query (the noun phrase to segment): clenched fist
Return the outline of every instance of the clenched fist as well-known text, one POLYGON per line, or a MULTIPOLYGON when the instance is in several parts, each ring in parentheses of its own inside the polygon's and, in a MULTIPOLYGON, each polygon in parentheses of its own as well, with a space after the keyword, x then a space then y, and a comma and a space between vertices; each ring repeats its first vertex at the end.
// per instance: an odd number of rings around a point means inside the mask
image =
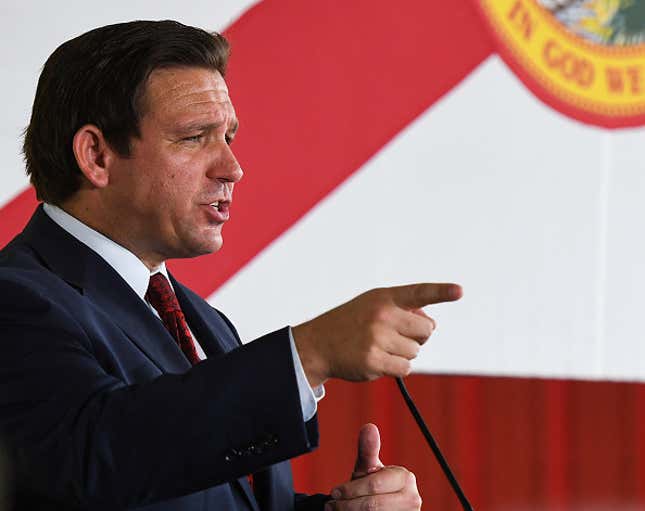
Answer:
POLYGON ((410 374, 411 363, 435 328, 435 322, 420 309, 424 306, 436 303, 458 300, 462 294, 461 287, 455 284, 435 284, 427 283, 371 290, 332 310, 292 329, 295 344, 307 378, 312 387, 322 384, 329 378, 338 378, 353 381, 371 380, 385 375, 401 377, 410 374))

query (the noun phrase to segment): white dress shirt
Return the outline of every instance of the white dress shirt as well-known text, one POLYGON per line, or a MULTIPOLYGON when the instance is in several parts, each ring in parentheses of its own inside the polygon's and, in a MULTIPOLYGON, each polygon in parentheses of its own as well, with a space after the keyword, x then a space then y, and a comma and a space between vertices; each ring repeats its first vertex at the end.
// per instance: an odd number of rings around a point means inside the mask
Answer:
MULTIPOLYGON (((138 257, 128 250, 80 221, 63 210, 51 204, 44 204, 44 211, 54 222, 71 235, 94 251, 106 261, 125 281, 148 306, 153 313, 158 317, 158 312, 144 299, 149 284, 150 276, 159 272, 163 274, 171 285, 164 262, 151 272, 138 257)), ((313 390, 309 385, 296 349, 290 327, 289 332, 291 348, 304 420, 307 421, 313 417, 317 410, 317 402, 324 397, 324 386, 320 385, 313 390)), ((205 359, 206 355, 191 331, 198 355, 201 360, 205 359)))

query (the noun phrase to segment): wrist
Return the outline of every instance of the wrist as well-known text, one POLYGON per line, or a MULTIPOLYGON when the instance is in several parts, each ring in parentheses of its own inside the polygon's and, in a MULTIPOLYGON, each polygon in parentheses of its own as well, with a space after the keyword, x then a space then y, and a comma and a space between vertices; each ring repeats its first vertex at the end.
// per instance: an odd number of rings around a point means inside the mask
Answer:
POLYGON ((326 382, 329 377, 329 370, 325 358, 320 352, 320 347, 316 342, 316 336, 310 321, 296 326, 291 329, 294 342, 301 364, 309 385, 313 388, 318 387, 326 382))

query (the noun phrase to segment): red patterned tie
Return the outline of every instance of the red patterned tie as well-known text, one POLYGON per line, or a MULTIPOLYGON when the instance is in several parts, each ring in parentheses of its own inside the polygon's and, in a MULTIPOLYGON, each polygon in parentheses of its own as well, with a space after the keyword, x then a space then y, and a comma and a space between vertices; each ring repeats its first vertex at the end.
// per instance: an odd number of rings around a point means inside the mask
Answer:
POLYGON ((176 341, 184 354, 193 365, 200 362, 191 334, 174 292, 165 276, 161 273, 157 273, 151 276, 148 289, 145 295, 146 300, 151 304, 158 313, 164 325, 176 341))

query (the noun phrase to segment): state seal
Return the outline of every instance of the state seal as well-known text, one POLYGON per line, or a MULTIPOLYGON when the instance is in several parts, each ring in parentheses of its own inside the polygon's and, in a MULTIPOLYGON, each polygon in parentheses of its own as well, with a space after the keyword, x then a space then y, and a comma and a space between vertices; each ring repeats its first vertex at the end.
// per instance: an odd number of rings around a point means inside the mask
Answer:
POLYGON ((476 0, 497 43, 500 55, 530 89, 543 100, 563 113, 588 123, 611 128, 645 125, 645 0, 476 0))

